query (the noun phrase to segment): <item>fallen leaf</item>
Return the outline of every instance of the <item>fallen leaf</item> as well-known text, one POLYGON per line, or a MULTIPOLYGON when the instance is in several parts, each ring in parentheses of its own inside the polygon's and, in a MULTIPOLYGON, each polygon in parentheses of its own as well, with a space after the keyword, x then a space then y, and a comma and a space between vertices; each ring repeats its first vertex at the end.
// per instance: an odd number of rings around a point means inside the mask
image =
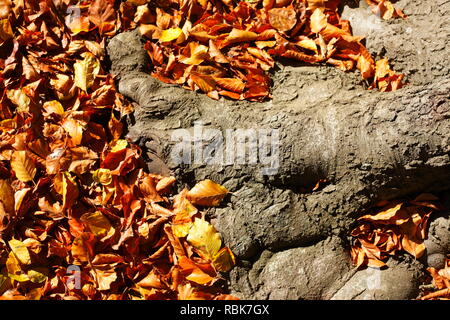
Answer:
POLYGON ((92 54, 88 52, 82 53, 83 60, 78 60, 74 65, 74 75, 75 73, 74 81, 75 85, 81 89, 86 92, 93 85, 95 78, 100 72, 100 64, 97 58, 92 54))
POLYGON ((291 30, 297 23, 297 15, 296 11, 292 8, 274 8, 268 11, 270 24, 276 29, 280 31, 285 32, 291 30))
POLYGON ((196 218, 191 228, 187 237, 187 241, 193 246, 198 249, 209 258, 213 259, 222 246, 222 241, 219 235, 213 226, 206 221, 198 218, 196 218))
POLYGON ((21 181, 25 182, 32 181, 36 174, 36 168, 32 160, 28 155, 26 151, 15 151, 12 156, 11 162, 11 166, 15 173, 17 178, 21 181))
POLYGON ((187 193, 187 197, 194 205, 209 206, 219 206, 223 198, 230 192, 226 188, 216 183, 211 180, 207 179, 202 181, 198 183, 187 193))

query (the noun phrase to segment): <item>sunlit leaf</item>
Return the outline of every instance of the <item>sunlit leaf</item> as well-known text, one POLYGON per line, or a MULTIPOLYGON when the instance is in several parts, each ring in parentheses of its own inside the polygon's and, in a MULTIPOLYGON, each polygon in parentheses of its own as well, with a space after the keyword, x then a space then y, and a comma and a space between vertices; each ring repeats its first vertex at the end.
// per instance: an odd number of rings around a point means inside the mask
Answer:
POLYGON ((31 259, 30 254, 26 245, 22 242, 18 240, 14 239, 13 239, 8 242, 8 243, 11 249, 15 256, 21 264, 27 265, 31 264, 31 259))
POLYGON ((178 39, 183 33, 183 32, 181 28, 169 28, 171 29, 164 30, 162 31, 161 36, 159 39, 160 42, 169 42, 178 39))
POLYGON ((92 54, 88 52, 82 53, 83 60, 78 60, 74 65, 74 72, 75 76, 74 79, 75 85, 86 92, 93 84, 96 76, 100 73, 100 64, 97 58, 92 54))
POLYGON ((100 168, 92 172, 92 176, 94 181, 98 183, 100 183, 104 185, 108 185, 111 184, 112 180, 112 175, 110 169, 100 168))
POLYGON ((187 198, 194 204, 205 206, 216 206, 220 205, 220 204, 223 199, 229 192, 226 188, 212 181, 213 180, 206 179, 196 184, 187 194, 187 198))
POLYGON ((36 174, 36 168, 32 160, 28 155, 26 151, 15 151, 12 156, 11 162, 11 166, 15 173, 18 179, 24 182, 32 181, 36 174))
POLYGON ((274 8, 269 11, 269 20, 271 25, 275 28, 280 31, 287 31, 292 29, 297 23, 297 15, 296 11, 292 8, 274 8))
POLYGON ((220 249, 222 244, 222 241, 219 234, 211 224, 204 220, 196 218, 191 228, 187 237, 187 241, 193 246, 201 251, 208 257, 211 259, 215 256, 220 249))
POLYGON ((80 220, 87 225, 90 231, 96 236, 107 238, 111 237, 115 233, 115 229, 112 226, 109 221, 100 211, 98 211, 91 213, 86 213, 81 216, 80 220))

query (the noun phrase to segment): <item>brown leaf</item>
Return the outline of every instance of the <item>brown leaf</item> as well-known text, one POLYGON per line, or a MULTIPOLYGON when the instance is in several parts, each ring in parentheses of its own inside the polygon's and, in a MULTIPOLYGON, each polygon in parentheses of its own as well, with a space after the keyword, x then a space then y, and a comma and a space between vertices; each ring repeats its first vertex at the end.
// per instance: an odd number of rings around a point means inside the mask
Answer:
POLYGON ((100 34, 110 34, 116 27, 115 23, 116 21, 116 12, 114 8, 114 3, 110 0, 96 0, 89 6, 89 20, 95 25, 99 28, 100 34))
POLYGON ((269 21, 272 26, 276 29, 280 31, 285 32, 291 30, 297 23, 297 15, 296 11, 292 8, 274 8, 268 11, 269 15, 269 21))

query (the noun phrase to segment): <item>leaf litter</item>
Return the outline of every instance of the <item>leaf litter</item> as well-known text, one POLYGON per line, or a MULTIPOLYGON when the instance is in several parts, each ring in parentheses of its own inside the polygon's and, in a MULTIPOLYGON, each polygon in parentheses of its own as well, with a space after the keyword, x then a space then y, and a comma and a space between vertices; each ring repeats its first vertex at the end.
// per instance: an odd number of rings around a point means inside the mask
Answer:
MULTIPOLYGON (((236 299, 220 292, 224 280, 220 273, 229 271, 235 264, 234 255, 211 224, 204 219, 204 207, 220 205, 228 190, 210 180, 201 181, 193 189, 174 194, 175 177, 165 177, 145 172, 140 148, 123 139, 122 119, 133 111, 132 104, 117 91, 114 76, 106 72, 105 42, 119 32, 137 28, 148 39, 145 47, 151 59, 151 75, 161 81, 200 91, 215 99, 221 97, 261 101, 270 97, 270 72, 279 58, 293 59, 308 64, 330 64, 344 71, 359 70, 363 79, 369 81, 371 90, 392 91, 401 88, 404 75, 392 71, 386 58, 376 62, 361 42, 363 38, 353 36, 349 22, 340 17, 337 10, 340 1, 289 0, 239 1, 179 0, 157 1, 70 0, 20 1, 0 0, 0 197, 0 299, 236 299)), ((397 246, 419 255, 422 249, 415 241, 422 236, 422 223, 427 214, 423 210, 396 228, 416 231, 413 238, 382 240, 363 229, 355 232, 364 251, 363 263, 380 260, 397 246), (377 245, 385 245, 386 251, 376 251, 377 245), (376 238, 375 245, 362 246, 376 238)), ((384 19, 406 16, 387 0, 367 0, 373 11, 384 19)))

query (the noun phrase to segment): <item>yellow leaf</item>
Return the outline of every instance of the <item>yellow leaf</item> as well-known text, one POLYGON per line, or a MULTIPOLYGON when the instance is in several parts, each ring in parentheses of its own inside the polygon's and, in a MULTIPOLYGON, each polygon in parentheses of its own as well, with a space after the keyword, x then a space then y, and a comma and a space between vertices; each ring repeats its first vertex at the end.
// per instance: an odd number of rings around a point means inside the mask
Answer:
POLYGON ((0 180, 0 200, 3 204, 6 211, 11 214, 14 212, 14 191, 9 180, 0 180))
POLYGON ((9 254, 7 259, 5 263, 6 265, 7 270, 9 274, 18 274, 22 273, 21 267, 20 266, 19 261, 12 251, 9 254))
POLYGON ((8 274, 9 277, 14 280, 20 282, 25 282, 30 280, 27 274, 8 274))
POLYGON ((13 38, 13 34, 12 30, 11 25, 8 19, 1 19, 0 22, 0 39, 4 40, 3 41, 13 38))
POLYGON ((81 262, 85 262, 89 261, 89 255, 90 257, 88 246, 87 248, 87 243, 85 243, 85 239, 82 238, 84 237, 75 238, 71 246, 71 253, 74 258, 81 262))
POLYGON ((194 205, 211 206, 218 206, 225 196, 229 191, 224 187, 212 181, 212 180, 207 179, 198 183, 187 193, 187 197, 194 205))
POLYGON ((98 211, 93 213, 86 213, 81 216, 80 220, 87 225, 91 232, 96 236, 100 236, 104 239, 109 238, 115 233, 115 229, 112 226, 109 221, 101 212, 98 211))
POLYGON ((114 141, 110 144, 111 150, 111 152, 116 152, 120 151, 124 149, 128 146, 128 142, 127 141, 123 139, 118 139, 120 140, 114 141))
POLYGON ((40 272, 36 270, 29 270, 27 273, 27 275, 30 281, 34 283, 43 283, 47 278, 47 276, 43 273, 40 272))
POLYGON ((110 170, 109 169, 101 168, 92 172, 93 179, 96 183, 100 183, 103 185, 107 185, 111 184, 112 180, 112 175, 110 170))
POLYGON ((28 249, 24 243, 18 240, 14 239, 13 239, 8 242, 8 243, 11 249, 15 256, 21 264, 27 265, 31 264, 31 258, 28 249))
POLYGON ((305 39, 298 42, 296 44, 301 47, 315 52, 316 54, 318 53, 317 46, 314 40, 307 38, 309 39, 305 39))
POLYGON ((231 250, 227 247, 224 247, 214 256, 212 261, 214 266, 217 271, 223 272, 227 272, 231 270, 235 264, 235 259, 234 255, 231 250))
POLYGON ((86 52, 82 54, 84 60, 78 60, 74 65, 75 80, 75 85, 86 92, 93 84, 96 76, 100 73, 100 64, 97 58, 93 54, 86 52))
POLYGON ((77 184, 75 181, 74 177, 71 176, 69 172, 64 172, 62 178, 62 189, 63 203, 63 207, 66 208, 71 207, 76 199, 78 198, 79 192, 77 184))
POLYGON ((22 204, 26 205, 27 201, 24 202, 24 199, 29 199, 28 196, 31 190, 31 188, 23 188, 23 189, 16 191, 14 195, 14 200, 15 204, 14 205, 14 211, 15 209, 16 213, 19 213, 22 207, 22 204))
POLYGON ((198 249, 203 253, 211 260, 217 253, 220 250, 222 243, 220 236, 213 226, 206 221, 198 218, 196 218, 191 228, 187 237, 187 241, 193 246, 198 249))
POLYGON ((18 107, 17 110, 19 112, 28 112, 29 110, 29 106, 31 102, 30 98, 21 90, 23 89, 13 89, 7 91, 7 97, 18 107))
POLYGON ((183 32, 181 28, 172 28, 162 31, 161 36, 159 40, 161 42, 169 42, 175 40, 179 38, 183 32))
POLYGON ((56 113, 54 114, 62 115, 65 113, 64 109, 60 102, 56 100, 51 100, 53 101, 48 101, 43 104, 43 107, 45 111, 49 114, 56 113))
POLYGON ((36 169, 32 159, 28 156, 26 151, 15 151, 12 156, 11 162, 11 166, 15 173, 17 178, 21 181, 26 182, 33 180, 36 173, 36 169))

